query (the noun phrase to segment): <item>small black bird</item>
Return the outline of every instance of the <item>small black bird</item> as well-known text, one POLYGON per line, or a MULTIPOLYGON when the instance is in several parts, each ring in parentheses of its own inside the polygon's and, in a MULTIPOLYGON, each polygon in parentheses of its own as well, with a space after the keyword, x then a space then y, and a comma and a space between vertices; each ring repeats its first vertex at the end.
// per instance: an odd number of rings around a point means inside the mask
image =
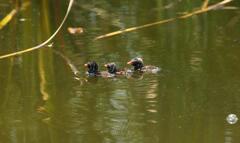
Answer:
POLYGON ((104 65, 107 69, 110 74, 119 75, 125 75, 127 71, 126 70, 122 70, 118 69, 115 63, 108 63, 104 65))
POLYGON ((94 61, 89 61, 91 62, 87 62, 87 63, 83 65, 88 68, 87 74, 90 76, 100 76, 100 72, 98 70, 98 64, 94 61))

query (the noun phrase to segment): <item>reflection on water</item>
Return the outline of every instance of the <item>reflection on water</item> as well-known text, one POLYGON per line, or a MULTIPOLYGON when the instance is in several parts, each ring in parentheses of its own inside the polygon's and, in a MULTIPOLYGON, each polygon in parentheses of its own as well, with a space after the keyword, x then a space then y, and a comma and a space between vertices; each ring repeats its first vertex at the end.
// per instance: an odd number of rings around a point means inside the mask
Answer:
MULTIPOLYGON (((100 0, 96 2, 81 0, 77 0, 65 27, 54 41, 53 47, 44 49, 13 58, 0 61, 0 142, 9 143, 16 142, 20 143, 31 142, 57 143, 80 142, 93 143, 100 142, 107 143, 114 142, 121 143, 125 142, 136 143, 150 142, 155 143, 161 142, 168 143, 215 143, 219 142, 236 143, 240 141, 240 131, 237 123, 233 125, 226 123, 226 114, 235 113, 238 117, 240 109, 239 102, 240 70, 239 43, 240 29, 236 28, 239 23, 239 12, 220 10, 189 18, 185 20, 145 29, 97 41, 92 41, 95 37, 106 33, 125 28, 144 24, 154 21, 175 16, 180 12, 189 11, 200 5, 202 1, 168 1, 164 0, 152 1, 112 1, 100 0), (120 68, 131 68, 126 64, 132 57, 142 56, 146 65, 155 65, 162 68, 162 72, 155 74, 135 74, 130 77, 120 76, 116 78, 104 78, 96 77, 88 78, 85 74, 84 63, 91 60, 96 60, 101 71, 105 70, 104 63, 115 62, 120 68), (67 27, 83 27, 85 32, 80 35, 72 35, 67 32, 67 27)), ((66 8, 67 1, 44 2, 33 2, 27 10, 22 12, 6 27, 0 31, 0 53, 6 53, 35 45, 46 39, 60 22, 66 8), (28 20, 22 22, 21 17, 28 20)), ((6 14, 10 9, 11 3, 0 1, 0 7, 4 7, 0 16, 6 14)), ((235 2, 235 6, 239 6, 239 2, 235 2)))
POLYGON ((224 135, 224 143, 233 143, 237 142, 239 138, 239 134, 238 133, 239 127, 235 125, 227 125, 225 126, 224 135))
POLYGON ((227 129, 226 128, 225 132, 224 136, 225 134, 225 139, 224 143, 232 143, 233 141, 232 134, 233 134, 231 129, 227 129))

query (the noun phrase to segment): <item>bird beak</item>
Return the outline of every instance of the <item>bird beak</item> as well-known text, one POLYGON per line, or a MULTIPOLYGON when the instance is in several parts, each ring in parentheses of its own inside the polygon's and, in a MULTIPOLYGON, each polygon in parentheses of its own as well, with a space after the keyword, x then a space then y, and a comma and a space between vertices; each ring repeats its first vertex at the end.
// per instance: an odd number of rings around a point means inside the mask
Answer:
POLYGON ((131 65, 132 63, 132 61, 127 62, 128 65, 131 65))
POLYGON ((89 64, 84 64, 85 67, 89 66, 87 65, 89 64))
POLYGON ((106 64, 103 66, 107 68, 108 65, 106 64))

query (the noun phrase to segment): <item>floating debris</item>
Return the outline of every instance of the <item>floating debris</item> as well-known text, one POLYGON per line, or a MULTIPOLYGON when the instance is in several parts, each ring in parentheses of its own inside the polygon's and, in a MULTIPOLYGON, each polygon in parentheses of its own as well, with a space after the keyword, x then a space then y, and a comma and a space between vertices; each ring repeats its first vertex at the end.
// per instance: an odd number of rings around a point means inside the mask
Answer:
POLYGON ((74 35, 83 33, 83 31, 84 33, 83 28, 79 27, 68 27, 68 31, 69 33, 74 35))
POLYGON ((46 46, 50 48, 53 47, 54 43, 53 42, 49 44, 46 46))
POLYGON ((236 124, 238 120, 238 117, 234 114, 229 114, 226 119, 229 124, 236 124))
POLYGON ((22 22, 27 21, 27 19, 25 18, 20 18, 19 21, 22 22))

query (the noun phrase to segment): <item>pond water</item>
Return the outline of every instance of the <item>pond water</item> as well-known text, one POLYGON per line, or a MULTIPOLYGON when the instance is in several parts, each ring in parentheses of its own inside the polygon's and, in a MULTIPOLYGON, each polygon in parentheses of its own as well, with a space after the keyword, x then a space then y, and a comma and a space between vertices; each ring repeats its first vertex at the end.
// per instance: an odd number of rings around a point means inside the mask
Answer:
MULTIPOLYGON (((240 117, 240 27, 240 10, 216 10, 196 16, 111 37, 97 40, 93 38, 110 32, 178 16, 187 11, 191 11, 201 6, 202 1, 160 0, 148 1, 144 0, 132 1, 127 0, 115 1, 100 0, 96 1, 76 0, 69 17, 63 28, 53 41, 52 46, 16 57, 0 60, 0 143, 7 143, 155 143, 240 143, 240 129, 239 122, 232 124, 227 123, 226 118, 230 113, 240 117), (101 70, 105 70, 103 65, 108 62, 116 62, 119 67, 130 67, 125 63, 136 56, 144 58, 145 64, 155 65, 163 69, 157 74, 145 74, 128 78, 123 76, 116 78, 87 78, 85 74, 86 70, 83 65, 88 61, 93 60, 97 61, 101 70), (83 27, 84 33, 77 35, 72 35, 67 32, 67 27, 83 27), (71 64, 79 71, 79 76, 75 75, 71 64)), ((0 51, 1 55, 37 45, 51 36, 59 25, 66 11, 68 1, 54 1, 32 2, 26 9, 18 13, 7 26, 0 30, 0 51)), ((12 10, 14 4, 0 0, 0 19, 12 10)), ((239 7, 240 3, 236 1, 228 5, 239 7)))

